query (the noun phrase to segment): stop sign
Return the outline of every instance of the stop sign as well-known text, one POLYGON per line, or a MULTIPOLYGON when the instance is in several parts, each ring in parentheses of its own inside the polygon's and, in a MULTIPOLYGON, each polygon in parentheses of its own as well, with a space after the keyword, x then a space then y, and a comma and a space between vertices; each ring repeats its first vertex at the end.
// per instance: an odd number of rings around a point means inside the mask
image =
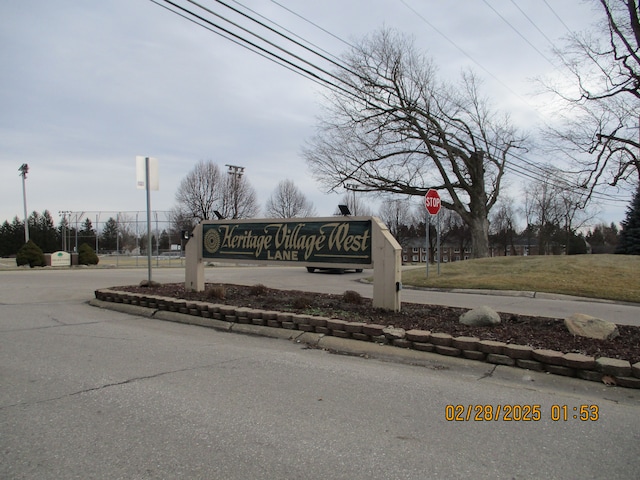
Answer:
POLYGON ((437 191, 433 189, 429 189, 425 196, 425 206, 428 212, 432 215, 436 215, 440 211, 441 205, 441 200, 439 195, 437 191))

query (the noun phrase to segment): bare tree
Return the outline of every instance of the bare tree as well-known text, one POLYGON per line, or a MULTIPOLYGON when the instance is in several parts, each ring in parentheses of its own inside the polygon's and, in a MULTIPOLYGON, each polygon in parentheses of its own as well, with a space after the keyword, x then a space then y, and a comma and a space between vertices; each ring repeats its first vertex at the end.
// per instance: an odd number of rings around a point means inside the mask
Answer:
MULTIPOLYGON (((349 193, 345 193, 340 200, 340 204, 347 206, 352 216, 369 216, 373 215, 373 211, 369 204, 365 199, 365 195, 361 193, 358 193, 358 190, 353 190, 349 193)), ((336 208, 335 215, 341 215, 341 212, 336 208)))
POLYGON ((316 211, 313 205, 297 187, 293 181, 288 179, 280 181, 276 189, 268 199, 266 203, 265 212, 267 216, 278 218, 311 217, 316 216, 316 211))
POLYGON ((173 235, 179 236, 183 230, 191 232, 195 225, 194 217, 187 212, 181 209, 180 205, 178 205, 173 207, 169 213, 169 217, 171 229, 173 235))
POLYGON ((592 218, 584 207, 587 192, 581 193, 575 190, 568 189, 558 184, 555 180, 560 175, 560 171, 553 167, 547 167, 543 178, 530 182, 524 187, 525 205, 525 217, 528 223, 526 228, 529 232, 533 231, 537 232, 539 254, 559 253, 559 240, 568 248, 571 238, 577 228, 581 227, 588 219, 592 218))
MULTIPOLYGON (((440 218, 441 244, 452 244, 456 246, 463 255, 471 245, 472 239, 469 225, 465 223, 459 214, 452 210, 442 209, 439 214, 440 218)), ((431 220, 433 232, 430 231, 430 247, 433 253, 436 247, 434 243, 436 232, 436 224, 438 220, 437 216, 431 220)))
POLYGON ((491 231, 495 243, 502 247, 504 256, 511 252, 515 252, 514 241, 517 234, 516 215, 513 199, 504 196, 498 203, 491 218, 491 231))
POLYGON ((224 179, 217 164, 210 161, 199 161, 191 172, 188 173, 182 180, 176 194, 176 200, 178 204, 176 208, 182 218, 187 216, 198 221, 207 220, 214 218, 214 212, 218 207, 222 197, 221 194, 224 184, 224 179))
POLYGON ((132 215, 125 212, 119 212, 116 217, 117 244, 120 251, 133 251, 138 246, 137 225, 136 219, 132 215))
POLYGON ((511 126, 507 116, 498 117, 480 95, 476 78, 471 74, 465 74, 457 88, 437 80, 434 66, 414 49, 412 42, 388 30, 383 30, 353 49, 344 59, 348 69, 340 74, 343 90, 329 94, 326 114, 320 124, 318 135, 311 139, 303 153, 315 176, 331 192, 346 182, 358 182, 358 190, 423 196, 429 188, 445 190, 451 200, 443 200, 443 207, 456 211, 472 231, 474 257, 488 256, 488 214, 498 197, 508 152, 524 141, 511 126))
POLYGON ((249 218, 255 216, 259 210, 256 199, 255 191, 242 174, 232 173, 226 176, 222 174, 218 165, 210 161, 199 161, 194 168, 181 182, 176 195, 177 205, 173 208, 174 216, 180 224, 184 224, 185 219, 191 218, 197 222, 216 218, 216 211, 226 218, 249 218))
POLYGON ((408 228, 415 222, 415 217, 413 214, 413 205, 409 198, 391 198, 383 200, 379 210, 378 216, 389 229, 391 233, 401 245, 405 245, 406 238, 401 234, 404 232, 408 233, 408 228))
POLYGON ((578 167, 581 175, 580 183, 591 190, 605 183, 614 186, 628 182, 634 185, 640 180, 640 145, 638 130, 640 119, 640 18, 636 0, 593 0, 594 7, 601 15, 601 22, 595 31, 571 34, 563 48, 556 50, 556 55, 569 75, 569 87, 564 76, 561 82, 543 81, 545 87, 563 100, 567 108, 561 116, 560 126, 549 128, 547 132, 552 147, 566 154, 578 167))
POLYGON ((223 184, 223 191, 219 210, 223 217, 235 219, 256 217, 259 211, 255 189, 250 184, 247 180, 245 174, 239 175, 234 172, 230 171, 223 184))

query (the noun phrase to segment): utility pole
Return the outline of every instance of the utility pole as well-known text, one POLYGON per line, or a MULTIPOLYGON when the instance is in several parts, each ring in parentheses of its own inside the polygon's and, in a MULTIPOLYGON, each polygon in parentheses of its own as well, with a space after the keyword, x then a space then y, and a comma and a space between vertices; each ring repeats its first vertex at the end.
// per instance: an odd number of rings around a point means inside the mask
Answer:
POLYGON ((29 239, 29 232, 27 212, 26 189, 26 184, 25 180, 29 169, 28 164, 24 163, 19 167, 20 175, 22 178, 23 195, 24 215, 24 219, 25 239, 25 243, 28 243, 29 239))
POLYGON ((240 180, 244 172, 245 167, 234 165, 225 164, 228 168, 228 174, 233 175, 233 201, 234 209, 232 219, 238 219, 239 208, 238 201, 239 201, 238 196, 239 192, 238 191, 239 180, 240 180))

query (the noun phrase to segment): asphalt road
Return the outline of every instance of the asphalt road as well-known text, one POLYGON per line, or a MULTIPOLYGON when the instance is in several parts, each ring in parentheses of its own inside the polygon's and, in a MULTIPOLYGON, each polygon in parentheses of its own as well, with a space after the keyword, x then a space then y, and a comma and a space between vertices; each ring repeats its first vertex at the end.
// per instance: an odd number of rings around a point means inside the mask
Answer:
MULTIPOLYGON (((454 292, 415 290, 406 287, 401 293, 403 302, 423 303, 471 308, 487 305, 497 311, 555 318, 564 318, 575 313, 584 313, 617 323, 640 326, 640 305, 604 302, 531 292, 497 294, 493 291, 489 294, 469 292, 454 292)), ((20 289, 37 289, 40 300, 50 301, 60 297, 82 300, 92 296, 95 289, 123 285, 134 285, 147 278, 147 269, 75 269, 58 271, 48 270, 25 270, 0 272, 6 295, 15 296, 20 294, 20 289)), ((371 271, 339 275, 330 273, 307 273, 303 267, 241 267, 225 266, 205 269, 205 281, 251 285, 260 283, 274 288, 293 289, 314 292, 342 294, 347 290, 355 290, 367 298, 372 296, 373 286, 359 281, 372 275, 371 271)), ((152 278, 160 282, 184 282, 184 270, 179 268, 166 268, 152 270, 152 278)))
MULTIPOLYGON (((146 479, 189 478, 220 479, 318 479, 531 478, 636 479, 640 468, 640 391, 606 386, 596 383, 437 356, 420 366, 331 354, 288 341, 218 332, 210 329, 137 317, 89 306, 87 302, 95 288, 136 283, 147 271, 78 270, 0 272, 0 479, 106 478, 146 479), (478 405, 502 406, 501 414, 489 421, 474 420, 478 405), (530 421, 505 420, 506 405, 513 406, 511 418, 535 405, 530 421), (461 405, 460 421, 448 421, 446 415, 460 413, 450 406, 461 405), (589 420, 574 419, 583 404, 589 420), (470 405, 470 420, 464 420, 470 405)), ((181 271, 156 271, 158 281, 180 281, 181 271)), ((328 276, 334 289, 350 279, 346 276, 328 276)), ((257 283, 257 269, 242 272, 248 283, 257 283)), ((273 270, 264 270, 274 282, 258 281, 271 286, 281 286, 273 270)), ((217 279, 223 269, 211 269, 206 274, 217 279)), ((303 274, 313 284, 322 276, 303 274)), ((228 269, 226 275, 241 275, 239 269, 228 269)))

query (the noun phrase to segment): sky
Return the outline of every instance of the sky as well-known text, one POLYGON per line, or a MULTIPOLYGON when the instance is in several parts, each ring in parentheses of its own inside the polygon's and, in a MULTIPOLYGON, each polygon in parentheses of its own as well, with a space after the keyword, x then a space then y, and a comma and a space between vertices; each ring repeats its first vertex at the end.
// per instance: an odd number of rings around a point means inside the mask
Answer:
MULTIPOLYGON (((22 0, 0 2, 0 222, 23 216, 23 191, 18 169, 24 162, 30 166, 26 184, 27 212, 49 210, 57 225, 60 211, 89 212, 146 212, 146 193, 136 188, 136 155, 158 158, 159 190, 151 192, 151 209, 169 211, 174 205, 179 182, 200 160, 215 161, 225 172, 227 164, 245 167, 245 178, 254 186, 261 208, 282 179, 291 179, 313 204, 320 216, 332 215, 345 192, 326 194, 312 177, 300 151, 314 133, 323 102, 324 87, 180 17, 149 0, 22 0)), ((533 94, 537 88, 531 78, 557 74, 549 60, 552 43, 559 47, 569 30, 587 30, 597 19, 591 5, 581 0, 468 0, 457 2, 434 0, 325 0, 317 3, 304 0, 227 0, 229 5, 247 7, 335 56, 347 52, 349 44, 386 26, 412 36, 417 47, 433 57, 442 78, 456 81, 463 69, 472 68, 484 81, 483 90, 498 108, 509 112, 516 125, 527 130, 548 115, 549 109, 533 94)), ((623 220, 626 202, 602 204, 600 218, 607 222, 623 220)), ((200 4, 229 18, 236 18, 229 9, 212 0, 199 0, 200 4)), ((508 181, 515 196, 523 180, 515 177, 508 181)))

